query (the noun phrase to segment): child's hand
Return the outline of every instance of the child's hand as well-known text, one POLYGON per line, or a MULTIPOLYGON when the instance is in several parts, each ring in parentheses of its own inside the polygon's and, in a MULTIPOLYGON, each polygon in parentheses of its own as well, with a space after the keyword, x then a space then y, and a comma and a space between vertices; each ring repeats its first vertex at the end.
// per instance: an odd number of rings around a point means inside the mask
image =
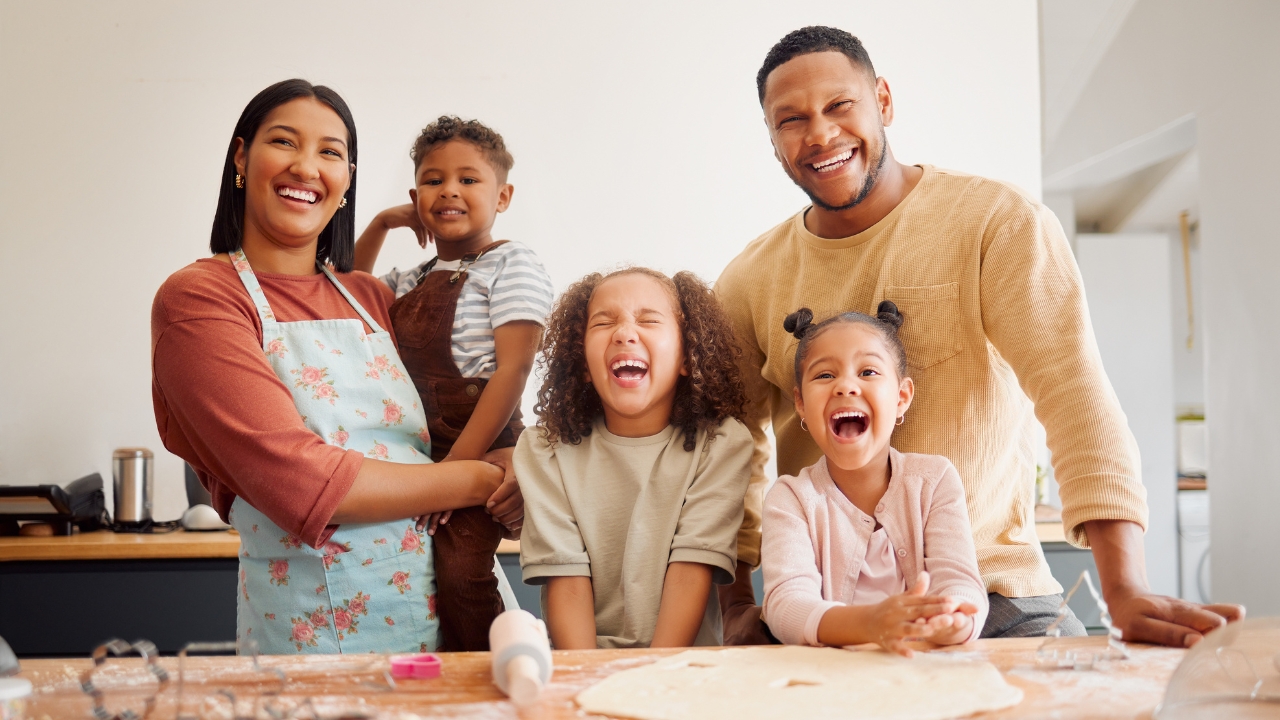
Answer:
POLYGON ((389 208, 379 213, 378 219, 387 230, 402 227, 407 227, 415 231, 420 247, 424 248, 433 241, 432 234, 422 225, 414 204, 410 203, 389 208))
MULTIPOLYGON (((938 628, 930 621, 935 617, 957 613, 962 603, 952 598, 926 594, 929 586, 929 576, 927 572, 921 572, 914 587, 908 592, 893 596, 874 606, 870 620, 872 635, 877 643, 887 650, 909 658, 913 656, 913 652, 905 643, 912 639, 932 639, 938 628)), ((939 625, 945 621, 938 620, 939 625)))
POLYGON ((452 510, 447 511, 437 512, 419 516, 416 519, 416 529, 420 532, 427 526, 428 535, 434 535, 439 526, 447 523, 451 516, 452 510))
POLYGON ((972 633, 974 620, 977 610, 975 605, 965 602, 960 604, 955 612, 937 615, 922 621, 933 629, 929 637, 930 641, 939 645, 946 645, 959 644, 967 641, 972 633))

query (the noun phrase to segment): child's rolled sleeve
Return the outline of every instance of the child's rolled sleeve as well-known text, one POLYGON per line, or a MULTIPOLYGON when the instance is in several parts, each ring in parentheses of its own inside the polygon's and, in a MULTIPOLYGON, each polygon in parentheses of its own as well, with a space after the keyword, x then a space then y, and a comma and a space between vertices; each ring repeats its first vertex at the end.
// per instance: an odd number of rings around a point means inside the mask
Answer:
POLYGON ((590 559, 570 506, 553 450, 537 430, 522 432, 512 458, 525 504, 525 518, 521 538, 521 553, 522 579, 527 584, 542 585, 551 577, 572 576, 591 576, 590 559))
POLYGON ((730 418, 708 436, 706 448, 697 466, 695 476, 687 491, 671 546, 669 562, 697 562, 713 567, 713 583, 732 584, 736 573, 738 528, 742 522, 743 510, 742 498, 750 478, 750 464, 753 445, 750 433, 742 423, 730 418))

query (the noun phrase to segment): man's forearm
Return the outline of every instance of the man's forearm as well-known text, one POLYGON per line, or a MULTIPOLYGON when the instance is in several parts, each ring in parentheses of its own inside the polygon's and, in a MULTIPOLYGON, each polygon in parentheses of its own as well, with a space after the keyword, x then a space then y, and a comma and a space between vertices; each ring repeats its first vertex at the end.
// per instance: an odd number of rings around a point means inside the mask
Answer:
POLYGON ((1120 520, 1096 520, 1083 523, 1097 568, 1103 595, 1109 602, 1116 597, 1148 592, 1149 588, 1146 572, 1142 528, 1134 522, 1120 520))

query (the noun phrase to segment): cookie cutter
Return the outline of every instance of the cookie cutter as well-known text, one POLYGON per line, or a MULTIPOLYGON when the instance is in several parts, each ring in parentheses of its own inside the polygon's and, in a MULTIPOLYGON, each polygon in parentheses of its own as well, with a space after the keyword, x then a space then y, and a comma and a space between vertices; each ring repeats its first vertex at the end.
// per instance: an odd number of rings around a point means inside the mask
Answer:
POLYGON ((159 653, 155 645, 148 640, 138 640, 131 644, 119 639, 113 639, 95 648, 92 654, 93 665, 81 675, 81 690, 93 699, 93 716, 99 720, 145 720, 155 708, 157 696, 164 690, 169 681, 169 673, 158 664, 159 653), (135 653, 143 659, 149 672, 157 681, 157 686, 154 692, 145 699, 141 716, 131 709, 126 709, 116 713, 112 713, 106 709, 104 694, 101 688, 94 683, 93 676, 108 660, 110 656, 119 657, 135 653))
POLYGON ((391 675, 396 678, 412 678, 423 679, 439 677, 442 672, 442 662, 439 656, 432 653, 418 655, 400 656, 394 656, 390 658, 391 675))
POLYGON ((1089 573, 1086 569, 1064 597, 1057 610, 1057 616, 1046 630, 1046 639, 1037 650, 1036 656, 1037 666, 1048 669, 1065 668, 1076 670, 1086 670, 1101 669, 1100 664, 1108 660, 1128 659, 1131 655, 1122 640, 1122 632, 1114 626, 1107 604, 1094 585, 1089 573), (1085 585, 1100 612, 1100 621, 1107 631, 1105 648, 1097 652, 1090 646, 1082 647, 1078 644, 1068 643, 1068 639, 1061 637, 1061 624, 1070 612, 1068 604, 1081 585, 1085 585))

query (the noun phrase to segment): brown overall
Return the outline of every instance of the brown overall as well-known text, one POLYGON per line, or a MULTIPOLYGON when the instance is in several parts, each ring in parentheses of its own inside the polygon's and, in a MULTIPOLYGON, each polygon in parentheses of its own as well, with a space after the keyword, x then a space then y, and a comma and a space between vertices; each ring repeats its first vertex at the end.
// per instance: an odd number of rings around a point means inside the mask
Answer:
MULTIPOLYGON (((452 337, 456 306, 464 285, 468 268, 486 253, 507 241, 496 242, 463 257, 459 270, 432 272, 435 261, 427 266, 417 286, 390 305, 389 313, 403 362, 426 408, 432 461, 443 461, 468 422, 486 385, 487 379, 462 377, 452 357, 452 337)), ((494 554, 501 539, 502 527, 480 506, 455 510, 447 524, 439 526, 433 538, 441 651, 489 651, 488 633, 491 623, 504 608, 494 570, 494 554)), ((518 405, 506 427, 498 436, 489 450, 514 446, 523 427, 518 405)))

